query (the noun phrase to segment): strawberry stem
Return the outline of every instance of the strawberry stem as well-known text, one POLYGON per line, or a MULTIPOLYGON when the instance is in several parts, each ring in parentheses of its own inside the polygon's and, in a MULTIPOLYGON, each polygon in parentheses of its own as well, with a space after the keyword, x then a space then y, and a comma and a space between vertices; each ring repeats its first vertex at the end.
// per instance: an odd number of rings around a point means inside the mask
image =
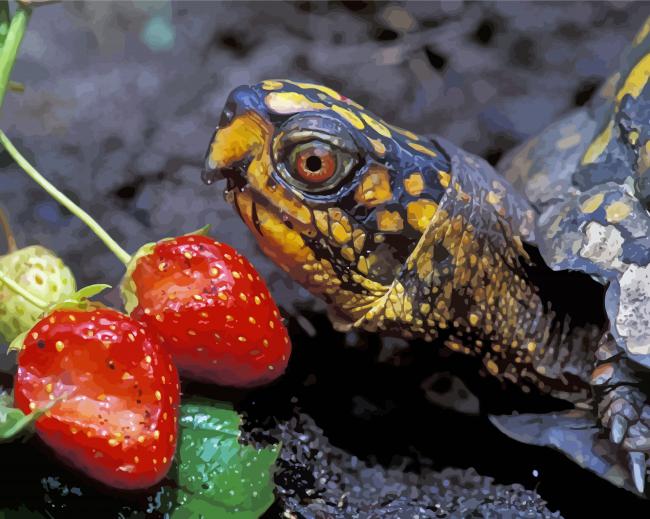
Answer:
POLYGON ((14 252, 17 248, 17 244, 12 230, 9 221, 8 217, 5 211, 0 207, 0 225, 4 233, 7 244, 8 251, 9 253, 14 252))
POLYGON ((0 129, 0 141, 7 151, 23 170, 53 198, 88 226, 93 232, 114 254, 123 264, 128 265, 132 257, 98 224, 98 222, 60 191, 39 173, 13 145, 4 132, 0 129))
MULTIPOLYGON (((0 54, 0 109, 1 109, 9 83, 9 78, 12 70, 31 15, 31 9, 23 5, 20 5, 11 20, 0 54)), ((5 10, 3 18, 8 16, 5 10)), ((6 24, 6 18, 1 21, 6 24)))
POLYGON ((32 294, 22 287, 12 279, 5 274, 0 270, 0 282, 4 283, 8 288, 31 303, 32 304, 42 310, 46 310, 49 306, 47 302, 32 294))

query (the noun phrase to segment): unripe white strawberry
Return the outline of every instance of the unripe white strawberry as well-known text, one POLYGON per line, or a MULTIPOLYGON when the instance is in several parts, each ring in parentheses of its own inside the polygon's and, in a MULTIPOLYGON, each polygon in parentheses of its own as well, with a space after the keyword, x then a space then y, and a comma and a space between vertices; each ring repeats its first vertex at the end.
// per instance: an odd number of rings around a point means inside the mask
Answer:
MULTIPOLYGON (((36 245, 16 250, 0 257, 0 271, 13 280, 30 293, 39 298, 48 304, 53 304, 65 299, 76 292, 76 283, 72 273, 59 257, 49 250, 41 246, 36 245)), ((37 321, 43 310, 34 305, 0 282, 0 340, 10 342, 18 335, 31 328, 37 321)))

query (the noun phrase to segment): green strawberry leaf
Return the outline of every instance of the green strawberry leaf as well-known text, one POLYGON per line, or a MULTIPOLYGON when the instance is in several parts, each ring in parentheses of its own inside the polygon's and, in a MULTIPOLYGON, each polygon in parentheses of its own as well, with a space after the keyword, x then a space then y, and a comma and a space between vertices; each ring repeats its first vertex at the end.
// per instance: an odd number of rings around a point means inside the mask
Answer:
POLYGON ((70 299, 75 299, 79 300, 84 299, 89 299, 99 294, 105 290, 113 288, 110 285, 106 284, 93 284, 84 287, 77 291, 70 299))
POLYGON ((18 351, 22 350, 24 341, 29 331, 29 330, 16 336, 11 342, 8 347, 7 352, 8 353, 12 351, 18 351))
POLYGON ((157 244, 156 242, 151 242, 143 245, 131 257, 131 259, 127 265, 125 273, 120 284, 120 290, 125 309, 130 314, 138 305, 137 293, 137 288, 133 279, 133 273, 139 260, 143 257, 152 254, 157 244))
POLYGON ((32 424, 41 416, 54 406, 60 399, 53 400, 43 407, 35 410, 26 415, 19 409, 15 408, 11 405, 12 401, 11 397, 4 393, 0 401, 0 443, 9 442, 13 441, 17 438, 23 436, 32 432, 32 424))
POLYGON ((206 225, 194 231, 185 234, 185 236, 190 236, 194 235, 207 236, 209 233, 211 229, 211 225, 210 224, 206 224, 206 225))
POLYGON ((239 426, 242 419, 229 403, 193 399, 181 406, 179 442, 176 458, 176 473, 175 506, 171 513, 171 518, 178 519, 201 517, 218 517, 244 519, 260 517, 274 501, 273 469, 280 449, 279 445, 259 449, 241 444, 239 426))

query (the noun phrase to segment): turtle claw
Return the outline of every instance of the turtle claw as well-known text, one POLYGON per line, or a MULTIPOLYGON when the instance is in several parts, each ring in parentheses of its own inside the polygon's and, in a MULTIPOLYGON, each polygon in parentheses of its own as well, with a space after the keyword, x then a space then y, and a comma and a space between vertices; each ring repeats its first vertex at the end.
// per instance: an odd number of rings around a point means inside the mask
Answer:
POLYGON ((629 453, 629 465, 631 474, 635 487, 639 494, 643 494, 645 490, 646 466, 646 454, 642 452, 634 451, 629 453))
POLYGON ((628 421, 624 416, 620 415, 615 415, 612 419, 611 423, 610 434, 610 439, 614 444, 619 445, 623 440, 628 428, 628 421))

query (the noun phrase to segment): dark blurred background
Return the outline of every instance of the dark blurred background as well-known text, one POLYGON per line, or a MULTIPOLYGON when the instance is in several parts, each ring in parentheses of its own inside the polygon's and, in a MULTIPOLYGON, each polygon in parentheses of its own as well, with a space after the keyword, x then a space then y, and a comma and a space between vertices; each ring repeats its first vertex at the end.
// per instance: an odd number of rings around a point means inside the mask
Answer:
MULTIPOLYGON (((495 164, 506 151, 562 115, 587 103, 650 12, 650 2, 386 2, 84 2, 46 5, 35 10, 12 78, 25 84, 25 93, 9 93, 2 113, 3 129, 40 171, 89 212, 131 253, 145 242, 190 231, 211 223, 214 235, 245 253, 264 275, 286 315, 291 315, 297 357, 285 387, 298 380, 313 391, 301 401, 324 430, 349 451, 377 454, 360 439, 348 440, 343 432, 326 430, 338 417, 317 414, 324 404, 320 382, 327 374, 310 375, 318 363, 301 348, 328 326, 318 313, 323 308, 260 253, 244 225, 224 201, 221 186, 204 186, 199 178, 203 157, 227 94, 235 86, 273 77, 324 83, 373 110, 388 121, 417 132, 438 133, 495 164)), ((80 285, 96 282, 118 283, 123 267, 83 225, 55 203, 0 154, 0 203, 11 215, 19 244, 40 243, 57 251, 75 271, 80 285)), ((412 493, 411 501, 373 497, 385 514, 362 517, 413 517, 422 496, 414 490, 427 483, 445 495, 451 510, 488 514, 500 509, 505 517, 549 515, 540 497, 517 486, 498 487, 470 472, 423 475, 421 481, 402 475, 405 465, 389 474, 380 470, 349 478, 351 488, 364 478, 398 493, 412 493), (471 481, 479 494, 458 498, 471 481), (531 512, 526 516, 514 512, 515 505, 531 512), (479 508, 496 501, 501 508, 479 508)), ((506 451, 478 460, 480 445, 440 454, 436 462, 478 467, 480 472, 534 488, 537 470, 548 458, 556 473, 583 478, 583 472, 548 450, 524 451, 487 427, 487 439, 478 431, 474 443, 498 441, 506 451), (507 466, 518 457, 528 460, 514 471, 507 466)), ((384 414, 385 425, 395 424, 394 409, 403 409, 410 393, 394 399, 382 395, 385 408, 373 401, 372 391, 389 391, 382 368, 359 382, 354 392, 344 387, 336 397, 349 404, 351 415, 376 425, 369 416, 384 414)), ((539 491, 552 509, 568 516, 583 507, 563 491, 569 481, 562 478, 539 491)), ((431 436, 428 417, 420 423, 419 447, 407 446, 416 459, 424 445, 442 440, 431 436)), ((308 417, 297 425, 316 437, 314 451, 331 449, 308 417)), ((358 458, 336 451, 341 473, 359 471, 358 458)), ((305 440, 291 428, 276 433, 288 444, 305 440)), ((288 479, 304 468, 294 455, 284 455, 287 466, 293 464, 299 469, 282 472, 288 479)), ((474 423, 461 421, 449 427, 470 437, 474 423)), ((359 338, 336 336, 320 340, 352 344, 359 338)), ((586 476, 583 482, 596 490, 609 488, 586 476)), ((420 517, 437 516, 431 499, 420 517)), ((289 400, 293 390, 284 388, 272 398, 289 400)), ((330 517, 315 512, 305 504, 304 517, 330 517)), ((351 354, 337 350, 336 361, 349 362, 351 354)), ((356 369, 362 371, 366 357, 353 357, 356 369)), ((615 492, 600 498, 619 501, 623 493, 615 492)), ((336 378, 351 380, 354 376, 344 369, 336 378)), ((327 355, 327 348, 313 345, 318 355, 327 355)), ((334 485, 331 496, 348 494, 334 485)), ((382 352, 401 346, 383 343, 382 352)), ((114 291, 108 297, 117 305, 120 299, 114 291)), ((588 488, 578 495, 585 500, 591 495, 588 488)), ((332 359, 323 368, 339 369, 332 359)), ((359 486, 356 497, 363 499, 364 489, 359 486)), ((278 513, 290 499, 275 508, 278 513)))

